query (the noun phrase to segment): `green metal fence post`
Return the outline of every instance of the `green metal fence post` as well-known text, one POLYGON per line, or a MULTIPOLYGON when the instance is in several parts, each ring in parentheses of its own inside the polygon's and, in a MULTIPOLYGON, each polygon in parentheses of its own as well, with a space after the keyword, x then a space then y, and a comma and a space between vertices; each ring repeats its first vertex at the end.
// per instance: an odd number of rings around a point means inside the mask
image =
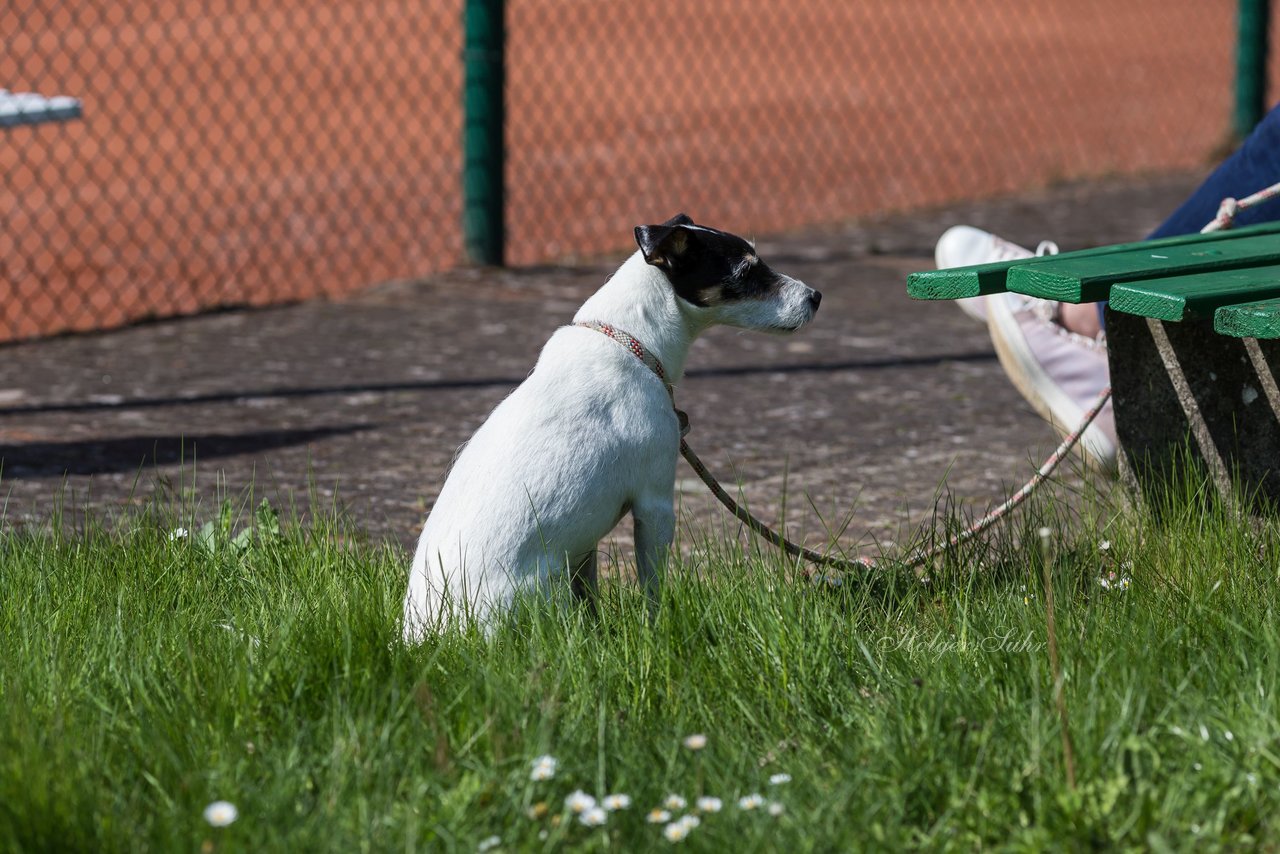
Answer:
POLYGON ((504 252, 504 119, 505 47, 504 0, 465 0, 464 16, 463 219, 464 243, 469 260, 475 264, 502 265, 504 252))
POLYGON ((1264 116, 1266 105, 1266 90, 1269 14, 1270 0, 1239 0, 1236 67, 1235 103, 1233 118, 1233 131, 1238 138, 1243 139, 1264 116))

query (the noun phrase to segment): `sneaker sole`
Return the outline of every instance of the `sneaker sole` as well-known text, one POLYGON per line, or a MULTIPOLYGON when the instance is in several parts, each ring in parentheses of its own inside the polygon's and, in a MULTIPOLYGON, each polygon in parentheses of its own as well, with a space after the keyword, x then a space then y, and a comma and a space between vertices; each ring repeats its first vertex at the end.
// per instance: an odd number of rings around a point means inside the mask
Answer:
MULTIPOLYGON (((988 324, 991 337, 999 361, 1017 390, 1063 439, 1079 425, 1086 413, 1070 397, 1063 393, 1044 371, 1026 343, 1016 319, 1004 305, 989 307, 988 324)), ((1091 424, 1085 431, 1076 447, 1082 458, 1094 468, 1110 473, 1116 470, 1116 450, 1109 438, 1091 424)))

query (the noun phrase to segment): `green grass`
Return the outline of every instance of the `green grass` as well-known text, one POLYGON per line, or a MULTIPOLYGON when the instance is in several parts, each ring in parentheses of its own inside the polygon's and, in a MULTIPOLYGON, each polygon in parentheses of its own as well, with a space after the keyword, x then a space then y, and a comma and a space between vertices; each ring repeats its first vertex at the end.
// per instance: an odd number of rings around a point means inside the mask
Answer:
POLYGON ((605 584, 598 619, 565 600, 525 605, 493 634, 453 633, 411 649, 397 641, 406 556, 362 543, 335 521, 280 525, 272 512, 229 513, 185 537, 170 538, 175 521, 155 509, 73 534, 0 531, 0 850, 39 851, 470 851, 495 834, 505 850, 662 850, 670 845, 644 815, 668 793, 718 795, 725 803, 681 844, 705 851, 1044 848, 1224 849, 1280 837, 1280 633, 1276 626, 1280 525, 1240 520, 1189 494, 1151 514, 1101 508, 1099 524, 1043 501, 989 543, 934 569, 926 582, 904 571, 836 586, 789 582, 777 557, 723 540, 700 541, 671 576, 654 623, 629 585, 605 584), (1047 650, 1039 525, 1054 530, 1050 560, 1078 786, 1068 789, 1047 650), (593 795, 627 792, 634 804, 593 829, 565 814, 564 797, 579 787, 593 795), (212 829, 200 815, 217 798, 237 804, 238 821, 212 829), (786 807, 781 816, 739 810, 737 798, 755 791, 786 807), (559 760, 554 780, 531 781, 531 762, 546 753, 559 760), (1128 589, 1105 589, 1097 579, 1109 571, 1133 579, 1128 589), (680 744, 689 733, 706 733, 707 747, 695 753, 680 744), (771 787, 767 778, 783 771, 792 781, 771 787), (526 815, 539 802, 550 807, 541 819, 526 815))

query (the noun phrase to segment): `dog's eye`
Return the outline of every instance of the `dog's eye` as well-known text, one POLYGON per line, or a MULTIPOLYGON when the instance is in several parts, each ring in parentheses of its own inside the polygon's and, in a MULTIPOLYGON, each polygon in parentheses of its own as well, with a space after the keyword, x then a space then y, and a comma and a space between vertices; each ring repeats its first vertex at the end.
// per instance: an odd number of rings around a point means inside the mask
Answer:
POLYGON ((742 257, 738 262, 734 264, 731 273, 732 278, 738 280, 743 279, 750 274, 753 268, 759 264, 759 258, 751 253, 742 257))

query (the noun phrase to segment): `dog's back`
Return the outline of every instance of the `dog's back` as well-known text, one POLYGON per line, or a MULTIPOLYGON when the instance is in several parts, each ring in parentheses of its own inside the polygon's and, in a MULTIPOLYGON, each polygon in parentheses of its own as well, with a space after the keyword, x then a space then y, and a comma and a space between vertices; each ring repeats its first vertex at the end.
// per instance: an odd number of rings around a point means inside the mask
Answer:
POLYGON ((481 621, 519 592, 543 589, 549 579, 592 553, 629 507, 635 486, 673 481, 679 426, 663 386, 644 366, 614 342, 590 330, 566 326, 547 342, 532 374, 496 408, 457 457, 419 539, 405 603, 405 635, 418 639, 428 627, 450 622, 463 614, 481 621), (651 413, 665 411, 670 417, 656 420, 651 413), (670 459, 670 466, 654 465, 655 459, 670 459))

